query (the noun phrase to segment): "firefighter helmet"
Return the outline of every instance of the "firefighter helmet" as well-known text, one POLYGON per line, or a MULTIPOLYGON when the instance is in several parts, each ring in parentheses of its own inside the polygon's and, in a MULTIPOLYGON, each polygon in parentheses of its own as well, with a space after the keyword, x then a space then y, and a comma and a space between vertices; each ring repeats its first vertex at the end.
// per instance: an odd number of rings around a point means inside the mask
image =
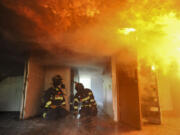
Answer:
POLYGON ((82 83, 76 83, 75 85, 75 89, 78 91, 80 91, 84 90, 84 87, 82 83))
POLYGON ((57 75, 52 78, 53 84, 55 87, 62 84, 62 80, 63 80, 61 76, 59 75, 57 75))

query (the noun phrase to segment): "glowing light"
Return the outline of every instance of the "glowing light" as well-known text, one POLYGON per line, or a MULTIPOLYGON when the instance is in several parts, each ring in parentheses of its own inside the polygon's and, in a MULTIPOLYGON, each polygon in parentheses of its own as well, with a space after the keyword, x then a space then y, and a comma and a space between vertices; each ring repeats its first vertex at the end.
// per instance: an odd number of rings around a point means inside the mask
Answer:
POLYGON ((140 17, 139 20, 135 21, 136 25, 130 24, 136 27, 135 28, 139 30, 135 32, 138 39, 138 40, 131 43, 136 46, 138 50, 138 57, 145 60, 147 65, 151 65, 151 70, 153 71, 157 70, 157 66, 165 75, 166 73, 171 72, 172 68, 175 68, 177 72, 180 72, 180 22, 180 18, 175 14, 177 13, 168 12, 170 13, 165 13, 162 15, 151 15, 152 18, 151 18, 149 22, 140 17), (155 62, 155 67, 154 65, 155 62))
POLYGON ((151 68, 153 72, 154 70, 155 72, 156 68, 153 64, 151 68))
POLYGON ((127 35, 132 32, 135 32, 137 30, 134 28, 119 28, 117 32, 121 34, 123 34, 127 35))

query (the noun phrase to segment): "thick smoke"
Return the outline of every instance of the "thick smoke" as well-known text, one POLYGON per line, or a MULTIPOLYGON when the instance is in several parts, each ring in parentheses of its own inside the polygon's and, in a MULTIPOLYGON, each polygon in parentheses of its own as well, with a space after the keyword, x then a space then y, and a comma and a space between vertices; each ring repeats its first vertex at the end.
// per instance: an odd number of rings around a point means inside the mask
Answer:
MULTIPOLYGON (((163 68, 168 69, 172 63, 176 63, 180 65, 179 57, 180 53, 179 44, 180 26, 178 0, 171 0, 167 1, 163 0, 114 0, 110 1, 102 0, 97 1, 95 0, 79 0, 75 1, 63 0, 57 0, 37 1, 33 0, 29 1, 22 0, 18 1, 3 0, 3 5, 12 10, 18 15, 24 17, 35 24, 34 32, 29 30, 27 32, 34 35, 32 37, 27 39, 37 43, 42 48, 52 53, 59 54, 58 50, 66 49, 76 53, 83 53, 94 56, 110 56, 117 52, 123 48, 127 48, 137 54, 139 59, 145 59, 148 66, 149 65, 154 65, 159 68, 163 68), (126 32, 121 31, 129 28, 134 29, 134 32, 126 32)), ((23 31, 26 33, 27 28, 23 27, 23 31)))

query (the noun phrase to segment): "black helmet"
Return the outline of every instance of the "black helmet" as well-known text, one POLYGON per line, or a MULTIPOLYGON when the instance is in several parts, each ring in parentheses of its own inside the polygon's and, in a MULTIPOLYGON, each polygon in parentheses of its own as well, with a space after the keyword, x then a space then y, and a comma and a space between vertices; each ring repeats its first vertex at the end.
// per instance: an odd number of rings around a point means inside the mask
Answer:
POLYGON ((57 75, 52 78, 53 84, 55 87, 61 84, 62 84, 62 80, 63 80, 61 76, 59 75, 57 75))
POLYGON ((75 89, 78 91, 82 91, 84 88, 83 84, 81 83, 76 83, 75 85, 75 89))

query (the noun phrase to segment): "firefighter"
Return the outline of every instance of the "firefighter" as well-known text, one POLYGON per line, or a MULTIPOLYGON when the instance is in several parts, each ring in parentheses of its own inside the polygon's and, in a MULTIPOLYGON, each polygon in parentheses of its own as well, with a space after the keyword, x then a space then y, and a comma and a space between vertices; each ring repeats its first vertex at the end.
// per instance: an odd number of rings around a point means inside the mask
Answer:
POLYGON ((79 111, 81 117, 89 115, 91 116, 95 116, 97 113, 96 101, 95 101, 92 91, 89 89, 84 88, 83 84, 79 83, 76 83, 75 86, 75 88, 77 92, 74 98, 74 114, 77 115, 79 111))
POLYGON ((49 88, 45 93, 42 99, 42 107, 43 111, 42 116, 44 119, 55 119, 66 116, 68 113, 65 108, 66 106, 65 98, 64 97, 64 93, 63 91, 65 90, 65 86, 62 81, 63 81, 61 76, 59 75, 57 75, 52 78, 53 83, 53 87, 49 88))

